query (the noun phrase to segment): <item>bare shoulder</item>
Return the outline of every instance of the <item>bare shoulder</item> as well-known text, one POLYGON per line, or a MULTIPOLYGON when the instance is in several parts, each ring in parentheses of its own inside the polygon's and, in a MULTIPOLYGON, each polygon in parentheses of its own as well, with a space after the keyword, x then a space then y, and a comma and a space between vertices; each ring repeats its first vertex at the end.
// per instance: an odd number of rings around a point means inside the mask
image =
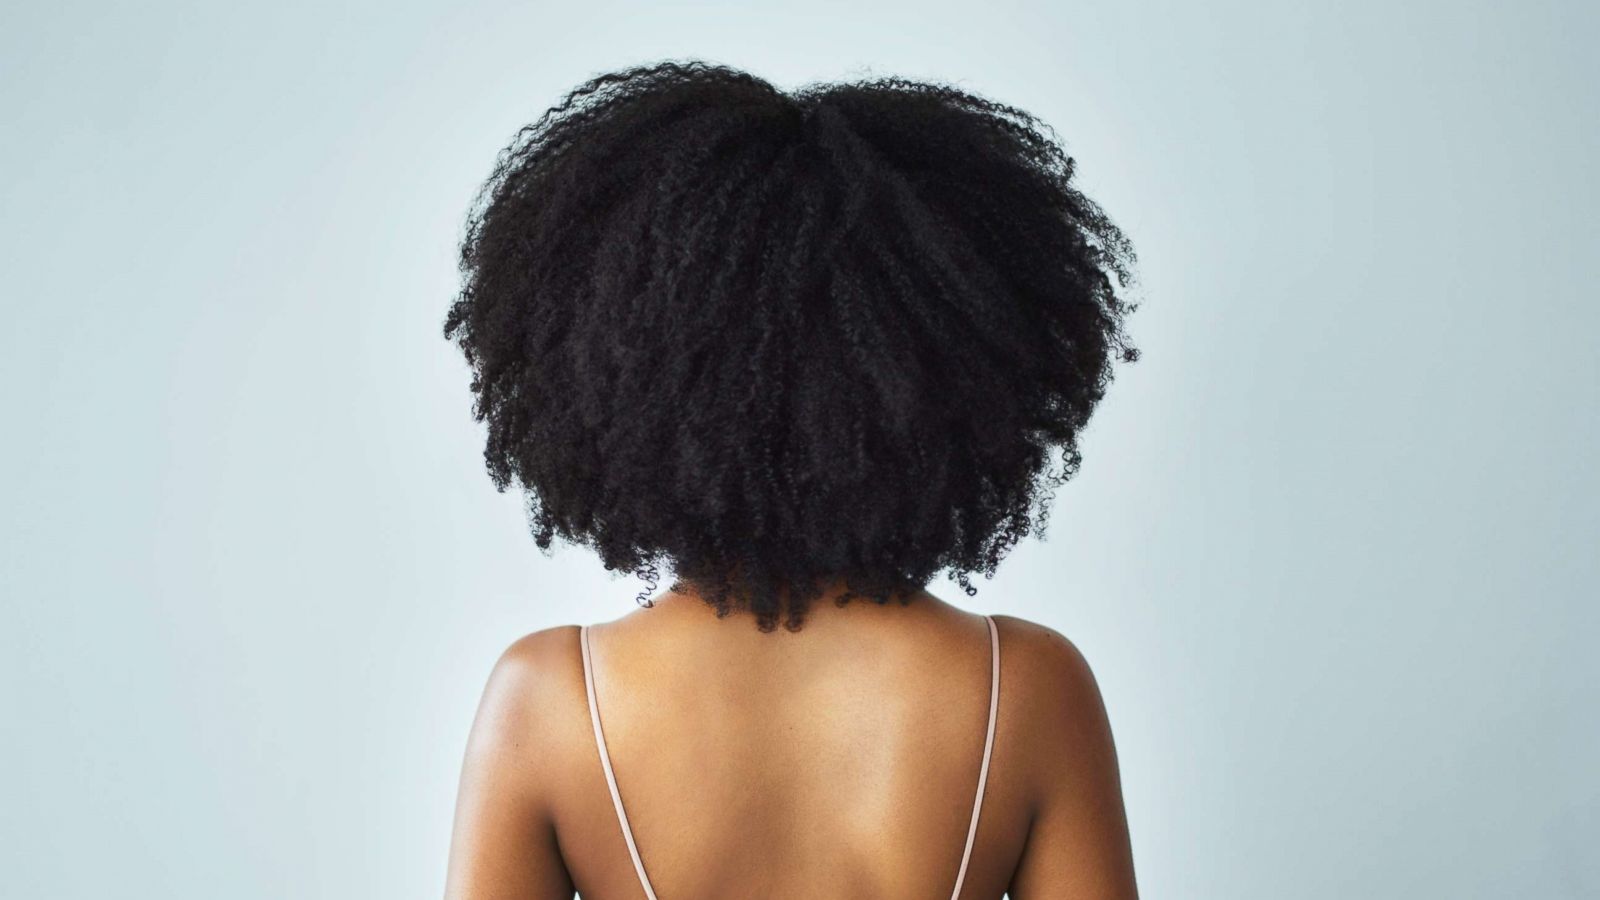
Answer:
POLYGON ((1013 617, 996 617, 1003 647, 1012 651, 1002 659, 1003 714, 1011 712, 1012 746, 1025 773, 1031 816, 1028 841, 1007 893, 1020 900, 1134 900, 1137 896, 1127 822, 1121 792, 1119 768, 1109 722, 1095 675, 1083 653, 1064 635, 1046 626, 1013 617))
POLYGON ((1088 660, 1071 640, 1053 628, 1015 616, 995 615, 995 619, 1000 635, 1007 674, 1013 675, 1014 695, 1022 699, 1042 701, 1053 707, 1070 709, 1091 702, 1096 708, 1100 704, 1098 685, 1088 660))
POLYGON ((538 784, 559 764, 565 749, 581 736, 574 728, 585 703, 578 626, 565 625, 532 632, 511 642, 497 657, 488 676, 469 740, 468 763, 503 768, 506 781, 538 784))
POLYGON ((1052 778, 1076 772, 1080 774, 1097 773, 1099 778, 1115 772, 1115 759, 1108 718, 1097 680, 1088 660, 1075 643, 1053 628, 1013 616, 995 616, 1002 646, 1002 685, 1004 710, 1009 714, 1022 754, 1038 764, 1035 770, 1052 778))
POLYGON ((530 897, 572 897, 572 886, 560 858, 555 838, 557 797, 576 739, 573 707, 584 703, 576 626, 565 626, 538 631, 516 639, 499 654, 489 674, 468 738, 460 779, 447 876, 447 898, 530 897))
POLYGON ((575 625, 561 625, 529 633, 514 640, 503 650, 494 665, 491 680, 499 679, 514 683, 539 695, 561 686, 562 681, 570 681, 575 673, 581 678, 581 653, 579 645, 579 627, 575 625))

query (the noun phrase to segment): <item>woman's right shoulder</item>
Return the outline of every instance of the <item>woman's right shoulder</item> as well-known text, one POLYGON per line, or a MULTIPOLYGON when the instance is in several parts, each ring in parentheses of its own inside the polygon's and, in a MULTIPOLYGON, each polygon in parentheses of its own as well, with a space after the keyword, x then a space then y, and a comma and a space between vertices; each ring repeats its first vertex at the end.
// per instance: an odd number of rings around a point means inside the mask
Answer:
POLYGON ((1038 746, 1058 764, 1063 747, 1080 747, 1090 751, 1109 738, 1106 713, 1096 677, 1084 653, 1070 638, 1050 626, 1015 616, 994 615, 1001 646, 1003 713, 1010 713, 1028 738, 1026 743, 1038 746))
POLYGON ((1058 886, 1071 882, 1087 897, 1137 897, 1117 756, 1106 710, 1090 663, 1072 640, 1048 626, 1009 616, 995 616, 1002 643, 1002 704, 999 727, 1008 728, 1013 756, 1032 806, 1027 848, 1012 879, 1012 891, 1018 896, 1058 896, 1058 886))
POLYGON ((1073 641, 1059 631, 1047 625, 1016 616, 995 614, 994 619, 1002 646, 1002 654, 1008 663, 1015 661, 1036 681, 1058 687, 1083 687, 1085 681, 1093 682, 1093 674, 1083 653, 1073 641))

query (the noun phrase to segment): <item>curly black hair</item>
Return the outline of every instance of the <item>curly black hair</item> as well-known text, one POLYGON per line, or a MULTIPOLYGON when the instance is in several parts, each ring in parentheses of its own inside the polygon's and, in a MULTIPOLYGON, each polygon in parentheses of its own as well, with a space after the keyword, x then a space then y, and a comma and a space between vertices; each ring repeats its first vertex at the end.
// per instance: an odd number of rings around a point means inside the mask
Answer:
POLYGON ((942 568, 971 596, 970 571, 992 572, 1018 539, 1044 529, 1051 492, 1079 468, 1078 436, 1110 381, 1112 361, 1138 358, 1122 329, 1135 254, 1123 233, 1073 184, 1074 162, 1033 115, 946 85, 889 77, 781 90, 761 78, 720 64, 669 61, 598 75, 575 89, 505 147, 473 206, 459 256, 464 284, 443 325, 473 368, 474 419, 487 423, 486 465, 498 491, 519 482, 537 545, 548 553, 553 536, 594 548, 608 571, 630 570, 655 588, 659 564, 668 564, 722 614, 749 610, 762 630, 798 629, 825 580, 846 580, 842 597, 906 602, 942 568), (1047 468, 1059 446, 1061 469, 1047 468))

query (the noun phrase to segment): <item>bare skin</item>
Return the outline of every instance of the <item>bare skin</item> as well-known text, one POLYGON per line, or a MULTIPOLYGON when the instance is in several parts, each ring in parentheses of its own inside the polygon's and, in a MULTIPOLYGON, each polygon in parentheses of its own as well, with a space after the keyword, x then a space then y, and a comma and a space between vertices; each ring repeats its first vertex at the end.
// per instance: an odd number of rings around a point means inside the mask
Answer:
MULTIPOLYGON (((616 776, 646 871, 660 900, 784 897, 790 900, 924 900, 948 897, 956 880, 981 761, 989 698, 989 640, 983 619, 923 592, 908 605, 832 604, 838 585, 813 606, 801 632, 760 633, 746 614, 721 619, 698 597, 661 592, 654 606, 589 629, 598 703, 616 776)), ((590 722, 576 625, 532 633, 509 646, 493 669, 468 741, 449 858, 445 900, 630 900, 643 898, 608 792, 590 722)), ((1017 618, 996 615, 1002 660, 998 725, 977 837, 961 897, 1024 900, 1136 900, 1134 871, 1112 735, 1094 676, 1077 648, 1054 630, 1017 618)))

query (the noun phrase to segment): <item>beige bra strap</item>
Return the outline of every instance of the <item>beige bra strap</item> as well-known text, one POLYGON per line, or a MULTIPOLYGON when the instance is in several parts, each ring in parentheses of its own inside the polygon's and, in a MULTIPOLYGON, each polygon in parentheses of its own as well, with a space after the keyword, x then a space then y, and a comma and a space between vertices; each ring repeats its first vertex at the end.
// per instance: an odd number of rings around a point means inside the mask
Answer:
POLYGON ((987 624, 991 642, 991 685, 989 714, 982 763, 967 837, 955 886, 951 896, 953 900, 959 900, 975 840, 983 797, 992 754, 998 704, 1000 667, 998 632, 993 617, 986 615, 985 620, 987 624))
POLYGON ((623 835, 636 872, 648 900, 658 900, 645 871, 627 818, 612 767, 598 711, 588 633, 588 626, 580 626, 580 638, 587 698, 595 739, 604 773, 623 835))

